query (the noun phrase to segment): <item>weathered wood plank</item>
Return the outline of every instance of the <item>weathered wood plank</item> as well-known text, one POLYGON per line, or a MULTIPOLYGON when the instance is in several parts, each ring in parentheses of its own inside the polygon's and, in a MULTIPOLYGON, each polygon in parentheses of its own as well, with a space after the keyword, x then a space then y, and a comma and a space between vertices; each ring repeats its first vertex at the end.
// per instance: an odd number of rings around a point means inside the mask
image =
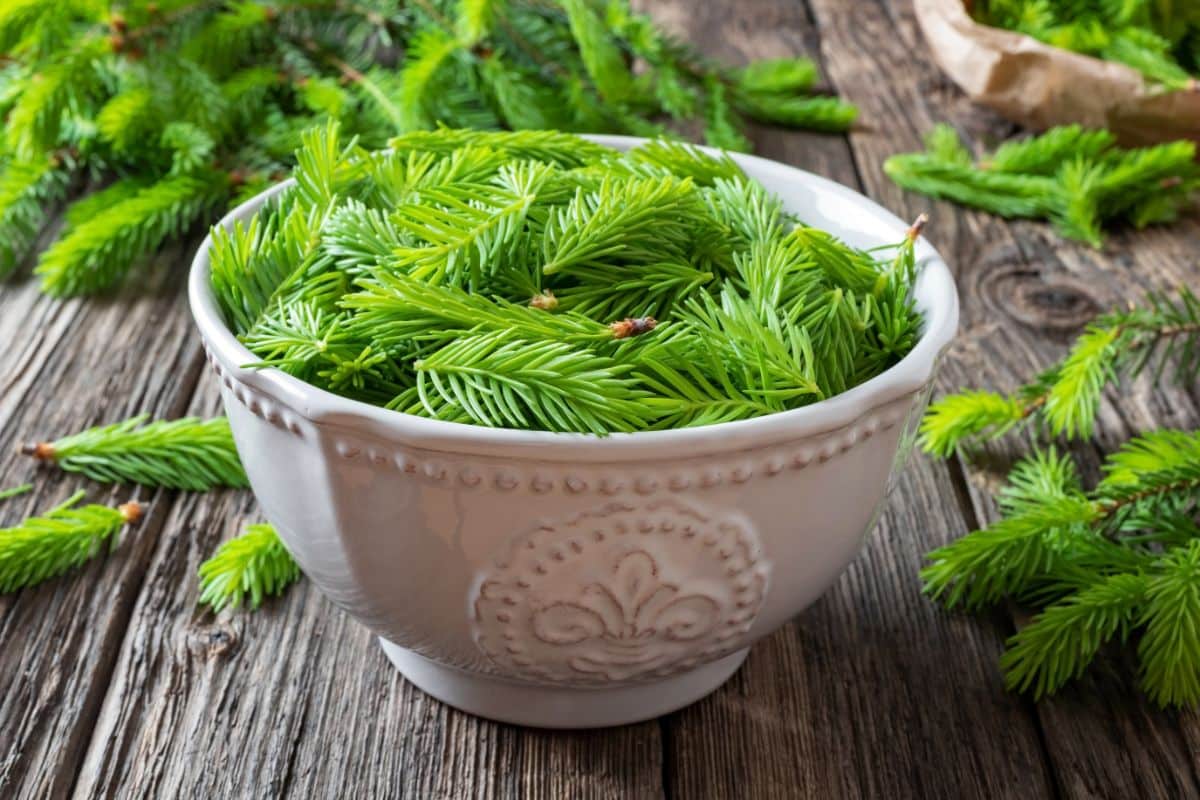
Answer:
POLYGON ((826 596, 783 631, 757 646, 736 679, 711 699, 676 714, 671 739, 676 745, 672 784, 682 797, 1038 797, 1050 793, 1050 780, 1026 704, 1004 692, 993 667, 999 644, 992 628, 940 614, 918 593, 916 573, 923 551, 958 534, 958 509, 944 468, 915 462, 896 488, 888 509, 860 558, 826 596))
POLYGON ((111 673, 142 576, 174 495, 124 487, 111 489, 37 466, 16 450, 21 441, 54 437, 145 410, 163 416, 177 415, 190 397, 202 360, 179 290, 182 275, 150 272, 145 286, 107 299, 61 303, 39 295, 34 281, 17 278, 0 287, 0 338, 6 355, 0 359, 0 485, 31 481, 37 490, 0 506, 0 527, 53 506, 78 488, 86 488, 91 502, 121 502, 135 496, 150 503, 148 516, 128 533, 115 552, 70 575, 30 590, 0 597, 0 797, 61 797, 72 783, 111 673))
MULTIPOLYGON (((826 597, 785 629, 757 646, 736 679, 711 698, 667 719, 669 784, 680 797, 881 796, 1038 796, 1051 787, 1032 716, 1024 702, 1004 693, 993 667, 1000 645, 995 631, 942 615, 918 594, 916 572, 925 550, 961 534, 965 526, 944 466, 916 462, 897 486, 888 509, 864 553, 826 597)), ((685 3, 656 4, 656 12, 705 51, 732 61, 807 53, 818 59, 830 47, 819 40, 801 2, 759 2, 719 8, 685 3)), ((855 186, 858 172, 845 138, 760 129, 754 132, 758 152, 855 186)))
MULTIPOLYGON (((1140 294, 1145 288, 1197 281, 1198 273, 1185 243, 1196 240, 1195 224, 1186 222, 1170 229, 1118 235, 1103 254, 1060 240, 1045 224, 1004 222, 934 202, 934 224, 929 235, 957 268, 965 331, 939 384, 946 391, 965 385, 1011 387, 1057 357, 1090 314, 1140 294)), ((925 46, 913 21, 909 1, 846 5, 829 0, 811 0, 831 59, 830 71, 837 87, 863 105, 875 133, 851 135, 851 143, 868 193, 895 209, 913 212, 931 205, 927 199, 903 193, 882 175, 882 160, 892 153, 918 148, 920 136, 937 121, 948 120, 972 136, 978 147, 1010 134, 1011 126, 970 105, 923 54, 925 46)), ((1150 710, 1130 688, 1130 676, 1101 678, 1036 706, 1060 794, 1072 797, 1186 796, 1198 792, 1194 764, 1185 740, 1195 740, 1193 715, 1180 718, 1150 710)), ((1142 385, 1137 393, 1122 392, 1122 412, 1111 407, 1102 412, 1101 447, 1110 447, 1131 431, 1161 424, 1196 424, 1195 406, 1184 393, 1142 385)), ((1000 474, 971 469, 967 482, 974 517, 985 522, 994 516, 990 495, 1000 474)), ((1084 446, 1076 450, 1096 460, 1095 448, 1084 446)))

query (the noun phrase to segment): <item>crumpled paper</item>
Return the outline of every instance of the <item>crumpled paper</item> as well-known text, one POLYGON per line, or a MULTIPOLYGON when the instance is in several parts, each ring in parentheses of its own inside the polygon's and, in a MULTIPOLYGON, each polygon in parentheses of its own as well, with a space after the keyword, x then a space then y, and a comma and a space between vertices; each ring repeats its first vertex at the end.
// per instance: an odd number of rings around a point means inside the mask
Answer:
POLYGON ((916 16, 937 63, 971 99, 994 110, 1013 121, 1036 130, 1072 123, 1111 130, 1124 146, 1141 145, 1181 139, 1200 141, 1200 90, 1168 91, 1145 81, 1140 73, 1126 66, 1052 47, 1025 35, 976 23, 968 12, 969 0, 915 0, 916 16))

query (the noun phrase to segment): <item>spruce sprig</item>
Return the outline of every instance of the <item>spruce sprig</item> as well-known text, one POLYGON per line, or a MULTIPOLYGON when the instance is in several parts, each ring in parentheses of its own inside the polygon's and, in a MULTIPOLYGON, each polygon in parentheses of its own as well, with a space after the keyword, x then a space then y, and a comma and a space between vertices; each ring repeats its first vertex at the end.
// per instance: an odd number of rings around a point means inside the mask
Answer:
POLYGON ((982 209, 1007 218, 1049 219, 1063 236, 1101 247, 1104 228, 1123 223, 1137 227, 1172 221, 1191 203, 1200 183, 1194 142, 1180 141, 1145 148, 1121 149, 1110 132, 1084 129, 1076 125, 1058 127, 1038 136, 1002 145, 995 153, 974 161, 951 127, 941 123, 927 135, 925 152, 896 155, 885 161, 884 170, 897 184, 912 191, 982 209))
MULTIPOLYGON (((523 339, 518 329, 463 336, 412 365, 417 374, 415 393, 428 416, 492 427, 533 428, 565 432, 588 432, 602 434, 614 431, 633 431, 645 426, 653 418, 647 395, 629 375, 632 366, 563 342, 523 339)), ((396 407, 407 410, 402 400, 396 407)))
POLYGON ((1200 645, 1193 633, 1200 621, 1200 572, 1200 529, 1194 521, 1200 506, 1200 433, 1162 430, 1135 437, 1105 462, 1106 477, 1090 492, 1083 492, 1068 459, 1049 449, 1017 464, 1010 479, 1010 493, 1022 499, 1001 503, 1006 515, 998 522, 930 553, 930 564, 922 572, 926 592, 950 606, 983 607, 1008 597, 1044 605, 1044 610, 1014 636, 1001 662, 1009 686, 1042 697, 1082 674, 1106 642, 1140 633, 1141 681, 1153 701, 1166 706, 1200 704, 1200 645), (1164 518, 1183 521, 1184 531, 1161 523, 1164 518))
POLYGON ((1159 375, 1173 364, 1174 374, 1184 380, 1200 372, 1200 299, 1186 286, 1171 294, 1150 294, 1144 305, 1103 315, 1091 323, 1064 358, 1033 381, 1007 396, 991 391, 966 391, 951 395, 932 404, 921 426, 921 445, 926 451, 944 457, 972 441, 993 439, 1029 422, 1039 424, 1051 435, 1077 439, 1089 438, 1094 432, 1096 414, 1105 388, 1122 379, 1128 380, 1147 370, 1159 375))
POLYGON ((198 572, 201 591, 198 602, 218 612, 227 607, 236 609, 244 603, 253 609, 257 609, 266 597, 279 595, 300 577, 299 567, 284 547, 272 525, 260 523, 248 526, 245 532, 220 546, 214 555, 201 565, 198 572))
POLYGON ((977 20, 986 24, 1015 30, 1057 47, 1125 64, 1142 73, 1148 81, 1176 90, 1194 89, 1200 69, 1200 52, 1195 44, 1200 32, 1200 12, 1191 4, 1159 3, 1136 0, 1121 2, 1106 0, 1072 0, 1068 2, 1047 2, 1043 0, 980 0, 969 7, 977 20))
MULTIPOLYGON (((1107 644, 1136 643, 1141 685, 1153 701, 1163 706, 1200 704, 1200 476, 1200 431, 1152 430, 1133 437, 1104 459, 1101 479, 1086 489, 1071 458, 1050 447, 1039 447, 1014 466, 998 499, 1000 520, 932 552, 922 574, 926 592, 950 607, 980 608, 1010 599, 1042 610, 1010 640, 1001 661, 1008 687, 1043 697, 1082 675, 1107 644)), ((1200 302, 1184 288, 1173 298, 1155 295, 1147 305, 1104 316, 1081 335, 1066 358, 1011 397, 970 390, 944 399, 933 405, 922 427, 926 449, 945 456, 970 437, 995 436, 1033 417, 1050 433, 1091 437, 1101 390, 1123 371, 1132 374, 1154 364, 1159 373, 1173 361, 1178 379, 1188 384, 1200 374, 1197 345, 1200 340, 1200 302)))
POLYGON ((71 170, 61 165, 61 158, 42 155, 28 160, 12 159, 0 167, 0 278, 7 276, 27 257, 39 232, 48 219, 49 212, 67 193, 71 170))
POLYGON ((30 254, 51 208, 75 196, 68 224, 39 258, 37 271, 47 292, 60 296, 99 292, 117 284, 133 265, 228 204, 253 195, 288 173, 304 131, 334 120, 368 147, 382 146, 389 137, 444 126, 469 129, 555 129, 656 135, 703 120, 712 143, 746 149, 746 118, 833 131, 849 127, 856 110, 838 99, 813 94, 816 66, 806 59, 784 59, 731 69, 702 58, 619 0, 517 0, 459 3, 422 0, 128 0, 119 4, 11 0, 0 5, 0 113, 7 121, 0 142, 0 276, 10 272, 30 254), (89 202, 110 185, 137 189, 111 202, 89 202))
POLYGON ((781 411, 825 399, 875 376, 906 355, 921 329, 912 296, 916 227, 895 247, 866 253, 786 216, 780 203, 727 158, 661 139, 622 154, 561 132, 477 132, 446 129, 402 135, 380 154, 341 144, 341 126, 331 125, 307 135, 296 186, 245 224, 217 234, 210 254, 212 286, 229 322, 262 367, 272 366, 331 392, 413 414, 488 426, 600 434, 723 422, 781 411))
POLYGON ((115 508, 92 504, 80 507, 78 503, 85 494, 81 490, 58 506, 40 516, 30 518, 15 527, 0 529, 0 593, 6 593, 37 584, 65 573, 89 560, 101 552, 105 546, 114 547, 121 527, 137 522, 142 514, 142 506, 132 501, 115 508))
POLYGON ((220 486, 245 487, 247 481, 237 455, 227 419, 221 417, 205 420, 190 418, 168 421, 149 421, 149 415, 144 414, 113 424, 95 427, 56 440, 27 446, 24 450, 41 461, 54 464, 65 471, 81 473, 94 480, 109 483, 134 483, 148 486, 204 491, 220 486))

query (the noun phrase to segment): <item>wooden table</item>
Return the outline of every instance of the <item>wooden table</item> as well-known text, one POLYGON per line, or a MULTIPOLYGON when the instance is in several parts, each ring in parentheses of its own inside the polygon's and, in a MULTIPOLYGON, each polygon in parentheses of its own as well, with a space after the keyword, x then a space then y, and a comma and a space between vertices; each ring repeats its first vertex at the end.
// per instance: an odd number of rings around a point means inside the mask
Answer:
MULTIPOLYGON (((1053 700, 1036 703, 1003 691, 995 661, 1016 620, 1009 614, 949 616, 920 595, 917 574, 924 553, 993 517, 990 491, 1002 473, 917 457, 907 469, 865 551, 823 599, 755 648, 740 673, 707 700, 656 721, 601 732, 551 733, 486 722, 446 708, 410 687, 390 666, 372 637, 304 584, 256 614, 209 614, 197 608, 196 568, 214 547, 258 514, 248 491, 198 495, 140 490, 150 513, 113 554, 64 579, 0 599, 0 797, 613 797, 1200 797, 1200 717, 1155 711, 1133 690, 1130 665, 1111 662, 1053 700)), ((1006 222, 904 193, 882 176, 881 163, 891 153, 913 150, 934 122, 948 120, 982 146, 1012 134, 1013 128, 970 105, 930 62, 907 0, 711 0, 650 3, 657 18, 713 56, 732 61, 804 53, 819 59, 829 84, 862 108, 863 127, 844 138, 757 129, 758 152, 854 186, 906 218, 930 210, 929 236, 956 271, 963 303, 962 335, 938 381, 943 392, 967 383, 1008 388, 1055 357, 1090 314, 1156 289, 1200 280, 1195 219, 1165 229, 1113 236, 1103 253, 1062 241, 1046 225, 1006 222)), ((186 308, 182 280, 192 244, 172 248, 129 289, 107 299, 59 303, 40 296, 26 273, 0 290, 0 486, 34 479, 38 491, 0 507, 0 526, 58 501, 86 481, 39 470, 14 450, 17 443, 147 411, 162 417, 219 413, 217 395, 186 308)), ((1086 463, 1136 429, 1200 424, 1196 395, 1140 383, 1101 413, 1101 441, 1078 449, 1086 463)), ((92 499, 126 500, 132 489, 88 486, 92 499)))

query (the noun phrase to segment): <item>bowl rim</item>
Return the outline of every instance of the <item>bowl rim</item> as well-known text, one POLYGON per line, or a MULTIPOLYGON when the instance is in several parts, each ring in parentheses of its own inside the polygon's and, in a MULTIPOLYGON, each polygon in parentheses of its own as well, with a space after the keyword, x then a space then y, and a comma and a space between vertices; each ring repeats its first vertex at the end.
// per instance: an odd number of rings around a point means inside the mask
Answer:
MULTIPOLYGON (((282 404, 316 425, 372 434, 434 451, 505 457, 524 452, 549 461, 626 461, 633 457, 646 460, 744 450, 811 437, 845 427, 878 408, 917 392, 931 380, 937 361, 956 333, 958 321, 958 296, 949 266, 923 236, 915 247, 919 273, 913 293, 925 327, 915 347, 894 366, 843 393, 803 407, 749 419, 697 427, 600 435, 498 428, 430 419, 372 405, 328 392, 274 368, 245 368, 256 359, 226 325, 209 282, 210 230, 195 254, 189 270, 188 289, 190 310, 210 353, 229 377, 282 404)), ((806 183, 817 193, 832 194, 857 206, 876 223, 896 228, 894 241, 900 240, 910 225, 861 193, 813 173, 763 157, 737 153, 727 153, 736 162, 806 183)), ((248 218, 269 199, 295 183, 290 178, 237 205, 215 225, 227 229, 248 218)), ((623 151, 650 140, 636 136, 584 135, 589 140, 623 151)), ((710 154, 722 154, 716 148, 699 147, 710 154)))

